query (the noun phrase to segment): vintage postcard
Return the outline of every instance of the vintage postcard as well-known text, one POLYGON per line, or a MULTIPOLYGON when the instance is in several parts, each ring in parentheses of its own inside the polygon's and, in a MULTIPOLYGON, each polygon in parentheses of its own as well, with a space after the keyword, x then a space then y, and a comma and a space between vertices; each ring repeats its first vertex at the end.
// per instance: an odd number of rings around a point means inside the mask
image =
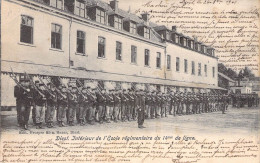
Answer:
POLYGON ((0 129, 0 162, 26 163, 51 162, 71 163, 88 162, 161 163, 260 163, 259 119, 260 111, 259 103, 260 91, 259 50, 259 0, 109 0, 0 0, 1 14, 1 81, 0 90, 1 94, 0 129))

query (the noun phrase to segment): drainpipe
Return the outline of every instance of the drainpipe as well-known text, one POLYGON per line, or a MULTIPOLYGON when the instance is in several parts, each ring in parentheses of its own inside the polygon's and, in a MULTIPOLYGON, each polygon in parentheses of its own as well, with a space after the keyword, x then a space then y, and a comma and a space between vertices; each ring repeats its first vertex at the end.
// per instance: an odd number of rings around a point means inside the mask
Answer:
POLYGON ((71 68, 71 62, 70 64, 71 58, 71 46, 70 48, 71 44, 71 28, 72 22, 72 18, 70 18, 69 21, 70 25, 69 28, 69 68, 71 68))
MULTIPOLYGON (((166 46, 167 46, 165 41, 165 46, 166 44, 164 51, 165 55, 164 64, 164 78, 166 79, 167 78, 166 74, 167 64, 167 55, 166 46)), ((167 91, 165 88, 166 88, 164 84, 164 92, 166 93, 167 91)))

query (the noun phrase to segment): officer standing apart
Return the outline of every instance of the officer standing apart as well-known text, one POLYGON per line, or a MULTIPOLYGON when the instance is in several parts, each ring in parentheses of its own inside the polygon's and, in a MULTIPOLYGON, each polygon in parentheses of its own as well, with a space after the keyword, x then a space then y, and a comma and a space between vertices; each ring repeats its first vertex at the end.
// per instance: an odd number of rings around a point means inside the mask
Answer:
POLYGON ((142 89, 140 89, 140 90, 137 94, 138 99, 137 97, 138 102, 137 102, 138 118, 138 128, 145 128, 143 125, 145 117, 145 98, 144 93, 142 89))

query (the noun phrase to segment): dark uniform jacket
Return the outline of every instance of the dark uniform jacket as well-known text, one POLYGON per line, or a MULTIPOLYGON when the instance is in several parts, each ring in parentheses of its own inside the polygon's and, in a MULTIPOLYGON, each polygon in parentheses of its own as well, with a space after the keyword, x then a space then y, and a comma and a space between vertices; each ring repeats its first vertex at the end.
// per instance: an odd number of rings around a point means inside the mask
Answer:
POLYGON ((26 91, 22 88, 18 86, 15 86, 14 89, 14 96, 16 99, 17 104, 25 103, 23 104, 27 105, 31 105, 32 103, 32 94, 33 94, 30 88, 28 93, 27 91, 26 91))

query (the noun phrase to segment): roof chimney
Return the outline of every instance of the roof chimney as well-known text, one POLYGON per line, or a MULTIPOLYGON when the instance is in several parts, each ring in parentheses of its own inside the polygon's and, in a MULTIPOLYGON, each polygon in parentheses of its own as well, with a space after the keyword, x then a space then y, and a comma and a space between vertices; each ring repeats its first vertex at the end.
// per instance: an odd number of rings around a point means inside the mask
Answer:
POLYGON ((116 12, 118 11, 118 2, 120 1, 116 0, 112 0, 114 1, 110 1, 110 5, 112 9, 116 12))
POLYGON ((147 22, 149 21, 149 13, 145 12, 146 13, 141 14, 143 20, 147 22))
POLYGON ((176 26, 172 26, 172 31, 176 31, 176 26))

